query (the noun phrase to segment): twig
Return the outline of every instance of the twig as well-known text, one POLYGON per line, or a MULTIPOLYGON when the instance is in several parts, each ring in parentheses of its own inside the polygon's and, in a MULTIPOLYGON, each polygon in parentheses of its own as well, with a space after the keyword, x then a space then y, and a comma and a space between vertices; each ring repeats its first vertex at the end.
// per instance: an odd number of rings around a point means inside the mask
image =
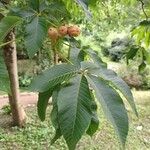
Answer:
POLYGON ((60 53, 57 54, 64 59, 71 64, 74 65, 73 63, 62 54, 60 53))
POLYGON ((0 47, 6 46, 7 45, 11 43, 17 41, 15 39, 10 41, 9 41, 0 45, 0 47))
POLYGON ((139 0, 141 3, 142 10, 145 16, 146 20, 148 20, 148 16, 144 8, 145 2, 144 4, 143 0, 139 0))

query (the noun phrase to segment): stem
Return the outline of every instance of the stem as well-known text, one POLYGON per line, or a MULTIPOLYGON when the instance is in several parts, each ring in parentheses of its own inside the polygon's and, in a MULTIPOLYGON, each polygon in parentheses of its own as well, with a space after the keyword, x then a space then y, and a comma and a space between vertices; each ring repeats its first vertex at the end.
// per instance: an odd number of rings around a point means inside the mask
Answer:
POLYGON ((10 41, 9 41, 2 44, 0 46, 1 47, 5 46, 12 43, 13 42, 17 41, 15 39, 10 41))
POLYGON ((52 25, 53 27, 57 27, 58 26, 46 19, 46 21, 52 25))
POLYGON ((16 43, 20 41, 20 38, 16 39, 14 39, 4 43, 0 44, 0 48, 8 45, 13 43, 14 41, 16 43))
POLYGON ((64 59, 71 64, 74 65, 69 59, 65 58, 66 57, 62 55, 64 54, 58 53, 58 56, 64 59))
POLYGON ((57 50, 55 49, 53 50, 54 54, 54 64, 57 65, 58 63, 58 57, 57 50))
POLYGON ((58 64, 58 59, 59 57, 58 56, 56 47, 57 41, 51 41, 53 53, 53 60, 55 65, 58 64))
POLYGON ((142 10, 145 16, 146 20, 148 20, 148 16, 144 8, 145 2, 144 4, 143 0, 139 0, 141 3, 142 10))

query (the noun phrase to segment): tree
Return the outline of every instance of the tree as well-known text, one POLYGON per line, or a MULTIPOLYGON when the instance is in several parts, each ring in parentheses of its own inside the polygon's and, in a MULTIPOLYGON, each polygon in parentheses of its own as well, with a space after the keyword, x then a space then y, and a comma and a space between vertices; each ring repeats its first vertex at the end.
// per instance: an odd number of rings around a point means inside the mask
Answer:
MULTIPOLYGON (((17 68, 17 54, 16 50, 15 35, 13 31, 14 30, 12 27, 12 30, 7 30, 9 25, 13 25, 12 24, 8 24, 11 18, 7 17, 9 18, 5 17, 7 18, 2 19, 2 23, 3 22, 7 23, 6 30, 8 31, 1 31, 0 33, 5 32, 6 37, 5 37, 2 35, 1 39, 2 41, 4 37, 5 39, 4 40, 7 44, 8 45, 4 45, 3 50, 4 62, 5 62, 8 73, 9 78, 10 82, 9 81, 10 91, 6 90, 6 92, 8 92, 9 97, 9 101, 12 112, 13 124, 21 127, 24 126, 26 118, 25 112, 24 111, 22 107, 19 103, 20 96, 19 89, 18 73, 17 68)), ((5 1, 4 5, 8 4, 9 0, 8 2, 5 1)), ((18 21, 15 17, 13 21, 18 21)), ((1 25, 2 25, 1 23, 0 27, 0 28, 4 28, 1 25)), ((7 85, 7 82, 6 83, 7 85)))
MULTIPOLYGON (((124 81, 120 78, 112 71, 107 69, 107 65, 102 61, 97 52, 92 49, 88 46, 84 46, 73 36, 67 32, 66 36, 55 35, 53 38, 51 35, 51 44, 54 58, 59 53, 61 48, 64 44, 68 46, 66 50, 68 54, 68 58, 66 58, 66 62, 61 64, 55 64, 34 79, 30 87, 30 90, 39 92, 38 107, 38 114, 41 120, 44 121, 49 98, 52 97, 53 105, 53 109, 51 113, 51 119, 56 131, 55 137, 51 141, 53 144, 59 137, 63 136, 70 150, 74 150, 78 142, 84 133, 86 133, 91 136, 95 133, 99 125, 99 117, 97 113, 97 107, 102 107, 107 118, 112 124, 122 145, 125 146, 125 143, 128 132, 128 115, 122 99, 121 94, 126 98, 137 116, 137 113, 132 94, 129 88, 124 81)), ((5 38, 10 31, 12 31, 21 20, 25 25, 25 30, 26 34, 24 38, 27 51, 30 58, 34 57, 35 55, 40 49, 47 35, 47 32, 50 26, 57 32, 59 27, 70 22, 72 17, 74 17, 74 12, 80 13, 81 9, 78 9, 78 5, 82 7, 88 19, 91 18, 91 14, 87 7, 94 6, 97 2, 97 0, 66 0, 49 0, 45 1, 39 0, 35 0, 24 2, 22 7, 18 7, 20 3, 17 1, 11 8, 6 17, 4 17, 0 24, 0 37, 5 38)), ((8 43, 4 43, 2 45, 8 45, 8 43)), ((8 42, 12 44, 12 41, 8 42)))

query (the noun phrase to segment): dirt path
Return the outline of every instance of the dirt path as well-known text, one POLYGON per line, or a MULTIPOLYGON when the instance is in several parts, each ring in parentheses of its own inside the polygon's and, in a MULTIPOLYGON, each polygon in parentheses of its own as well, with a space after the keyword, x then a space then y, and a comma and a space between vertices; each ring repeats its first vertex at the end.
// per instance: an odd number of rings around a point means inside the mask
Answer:
MULTIPOLYGON (((23 104, 23 107, 31 106, 32 105, 36 105, 38 96, 36 95, 38 94, 32 93, 21 93, 20 102, 22 106, 23 104)), ((5 96, 0 96, 0 109, 5 105, 9 104, 8 103, 8 99, 7 95, 3 95, 5 96)))

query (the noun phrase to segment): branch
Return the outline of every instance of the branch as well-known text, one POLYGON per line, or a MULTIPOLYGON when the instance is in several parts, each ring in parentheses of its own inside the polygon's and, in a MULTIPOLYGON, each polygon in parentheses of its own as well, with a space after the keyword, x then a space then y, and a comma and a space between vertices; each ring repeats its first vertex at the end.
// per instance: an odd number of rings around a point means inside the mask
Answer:
POLYGON ((9 41, 0 45, 0 48, 9 44, 16 41, 17 40, 12 40, 10 41, 9 41))
POLYGON ((148 16, 144 8, 145 2, 144 4, 143 0, 139 0, 141 3, 142 10, 146 18, 146 20, 148 20, 148 16))

